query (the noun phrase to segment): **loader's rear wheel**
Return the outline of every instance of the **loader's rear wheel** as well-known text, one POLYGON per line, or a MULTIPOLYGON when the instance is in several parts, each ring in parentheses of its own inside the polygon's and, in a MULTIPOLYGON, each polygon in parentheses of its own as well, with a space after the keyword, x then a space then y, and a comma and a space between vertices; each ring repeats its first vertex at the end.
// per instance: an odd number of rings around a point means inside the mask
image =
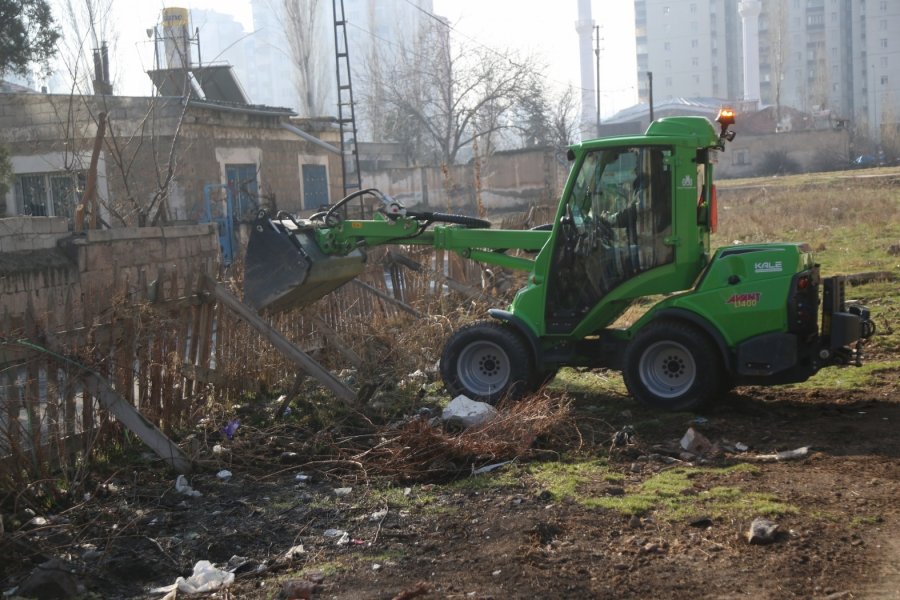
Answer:
POLYGON ((629 392, 638 400, 655 408, 673 411, 695 410, 711 400, 722 391, 723 383, 723 369, 717 349, 707 335, 698 329, 685 323, 669 321, 648 324, 628 346, 625 356, 624 380, 629 392))
POLYGON ((508 326, 494 321, 481 321, 462 328, 451 336, 446 345, 441 360, 440 369, 445 386, 453 397, 463 394, 474 400, 494 404, 504 397, 517 398, 528 392, 533 362, 530 350, 521 336, 508 326))

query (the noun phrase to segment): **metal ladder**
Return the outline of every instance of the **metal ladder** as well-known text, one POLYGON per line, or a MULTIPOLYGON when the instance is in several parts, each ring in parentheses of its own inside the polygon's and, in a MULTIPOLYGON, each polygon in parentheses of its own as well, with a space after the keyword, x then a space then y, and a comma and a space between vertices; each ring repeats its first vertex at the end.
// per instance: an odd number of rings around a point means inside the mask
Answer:
POLYGON ((344 196, 361 189, 361 185, 355 116, 346 28, 346 23, 343 0, 333 0, 335 49, 336 53, 336 70, 338 97, 338 121, 340 128, 340 146, 342 162, 343 184, 344 196))

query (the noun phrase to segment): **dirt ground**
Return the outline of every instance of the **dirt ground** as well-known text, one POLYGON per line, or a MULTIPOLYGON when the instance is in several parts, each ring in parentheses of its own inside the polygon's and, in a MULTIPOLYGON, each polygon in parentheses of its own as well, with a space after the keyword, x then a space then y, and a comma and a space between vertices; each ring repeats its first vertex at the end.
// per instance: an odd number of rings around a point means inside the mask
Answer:
POLYGON ((466 598, 900 598, 900 375, 896 371, 882 371, 873 388, 844 392, 789 388, 737 388, 720 404, 701 415, 656 415, 615 394, 576 397, 571 406, 571 430, 581 435, 577 453, 568 442, 539 441, 526 457, 489 473, 448 482, 369 480, 331 463, 309 464, 309 434, 282 426, 276 434, 244 426, 230 443, 214 433, 196 448, 207 467, 188 479, 200 496, 192 497, 176 492, 174 475, 150 460, 110 471, 86 501, 0 536, 0 591, 21 590, 37 565, 56 557, 85 598, 162 598, 165 593, 149 591, 190 575, 195 563, 203 559, 236 572, 232 585, 206 596, 222 598, 326 598, 351 599, 466 598), (746 462, 754 468, 700 472, 680 494, 698 498, 697 510, 674 518, 657 507, 634 515, 593 505, 584 498, 628 495, 657 474, 681 466, 674 446, 690 425, 715 442, 747 444, 747 452, 725 450, 689 464, 720 468, 746 462), (774 543, 750 545, 745 536, 755 513, 737 510, 705 516, 700 498, 725 484, 750 492, 762 492, 792 509, 769 516, 779 527, 774 543), (530 472, 529 466, 601 458, 616 477, 588 481, 574 494, 558 494, 530 472), (795 460, 767 461, 763 455, 808 445, 809 455, 795 460), (611 435, 630 425, 634 433, 620 446, 610 443, 611 435), (225 453, 213 454, 212 447, 231 443, 225 453), (233 473, 227 480, 216 476, 222 467, 233 473))

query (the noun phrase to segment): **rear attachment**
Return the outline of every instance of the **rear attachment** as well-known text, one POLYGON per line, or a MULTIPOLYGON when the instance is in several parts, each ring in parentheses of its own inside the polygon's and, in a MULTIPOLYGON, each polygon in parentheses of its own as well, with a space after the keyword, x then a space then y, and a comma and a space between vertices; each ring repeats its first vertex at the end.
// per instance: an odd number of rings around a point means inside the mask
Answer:
POLYGON ((362 273, 366 257, 362 250, 356 249, 344 256, 330 256, 323 253, 316 243, 315 225, 287 217, 283 219, 271 219, 262 211, 253 225, 246 253, 244 280, 244 302, 259 311, 280 312, 309 305, 362 273))

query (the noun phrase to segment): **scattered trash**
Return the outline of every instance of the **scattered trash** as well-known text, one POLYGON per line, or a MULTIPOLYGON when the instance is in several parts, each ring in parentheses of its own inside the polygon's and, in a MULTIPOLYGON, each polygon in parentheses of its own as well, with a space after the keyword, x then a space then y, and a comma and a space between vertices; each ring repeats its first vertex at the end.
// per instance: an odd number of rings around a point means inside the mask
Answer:
POLYGON ((611 439, 613 445, 619 447, 634 443, 634 439, 636 435, 634 428, 631 426, 625 426, 623 429, 614 433, 611 439))
POLYGON ((369 521, 379 521, 385 518, 388 513, 388 509, 384 509, 380 510, 373 513, 369 516, 369 521))
POLYGON ((479 468, 472 471, 472 475, 477 475, 487 473, 502 467, 514 461, 510 460, 504 462, 487 465, 479 468))
POLYGON ((217 473, 217 478, 224 480, 226 480, 232 477, 233 473, 227 470, 222 470, 217 473))
POLYGON ((283 556, 286 560, 291 560, 305 554, 305 550, 304 545, 300 544, 292 547, 285 552, 283 556))
POLYGON ((809 455, 809 446, 805 446, 793 450, 783 451, 772 454, 755 455, 755 460, 762 461, 776 461, 793 460, 803 458, 809 455))
POLYGON ((335 488, 332 492, 338 497, 344 497, 350 494, 352 490, 352 487, 344 487, 340 488, 335 488))
POLYGON ((250 558, 236 555, 233 555, 228 561, 225 567, 226 571, 236 574, 246 572, 250 570, 257 565, 256 561, 250 558))
POLYGON ((499 576, 502 572, 502 570, 498 569, 492 572, 492 576, 496 577, 499 576))
POLYGON ((381 569, 382 567, 383 566, 377 563, 374 563, 372 566, 372 570, 375 571, 377 571, 381 569))
POLYGON ((338 538, 335 545, 342 546, 349 544, 351 540, 348 532, 343 530, 335 529, 327 529, 324 533, 325 537, 334 538, 338 538))
POLYGON ((191 594, 209 592, 231 585, 235 577, 234 573, 218 569, 210 561, 202 560, 195 564, 192 575, 186 579, 182 577, 178 577, 173 585, 152 589, 151 593, 167 593, 176 589, 180 592, 191 594))
POLYGON ((702 455, 708 452, 712 449, 712 443, 704 436, 692 427, 689 428, 680 441, 680 446, 686 451, 696 455, 702 455))
POLYGON ((299 473, 295 476, 295 480, 299 482, 307 483, 311 481, 312 480, 312 476, 303 473, 299 473))
POLYGON ((221 445, 217 444, 213 446, 212 450, 213 454, 219 454, 223 453, 226 449, 221 445))
POLYGON ((753 521, 747 534, 748 542, 752 544, 767 544, 773 542, 778 531, 779 525, 765 518, 759 517, 753 521))
POLYGON ((236 432, 240 425, 240 419, 231 419, 221 430, 222 434, 226 436, 229 440, 233 439, 236 432))
POLYGON ((281 463, 289 464, 294 463, 300 462, 301 458, 297 452, 286 451, 281 453, 279 459, 281 463))
POLYGON ((464 395, 459 395, 453 399, 443 411, 442 416, 443 421, 449 424, 458 425, 463 428, 467 428, 479 425, 489 421, 497 416, 497 410, 489 404, 472 400, 464 395))
POLYGON ((791 460, 806 457, 809 452, 809 447, 805 446, 793 450, 785 451, 780 452, 776 453, 777 460, 791 460))
POLYGON ((202 493, 198 491, 193 489, 189 484, 186 477, 183 475, 179 475, 176 480, 175 488, 178 493, 188 496, 194 497, 198 497, 202 496, 202 493))
POLYGON ((739 452, 745 452, 749 451, 749 446, 741 442, 738 442, 734 444, 734 448, 739 452))

